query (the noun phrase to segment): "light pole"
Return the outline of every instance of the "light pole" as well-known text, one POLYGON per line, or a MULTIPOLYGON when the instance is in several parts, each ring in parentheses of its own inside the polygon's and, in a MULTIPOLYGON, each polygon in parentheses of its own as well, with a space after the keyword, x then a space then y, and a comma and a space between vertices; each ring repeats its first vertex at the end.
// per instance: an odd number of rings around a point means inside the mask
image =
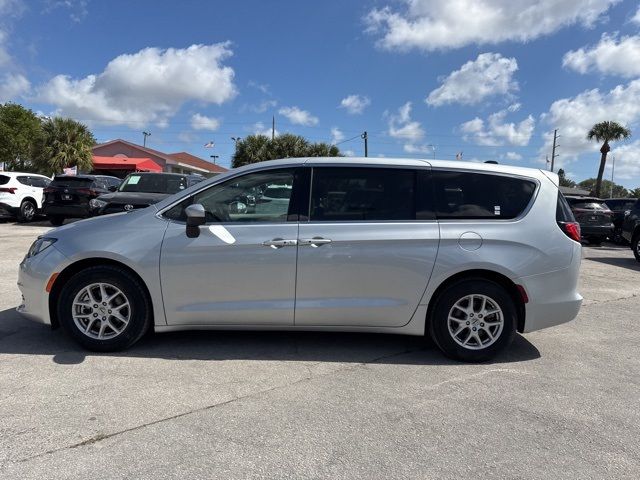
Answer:
POLYGON ((426 146, 431 147, 433 154, 433 158, 435 161, 436 152, 435 154, 436 150, 436 145, 430 144, 429 144, 426 146))
POLYGON ((219 155, 210 155, 211 156, 209 157, 213 159, 213 163, 215 166, 216 162, 216 159, 219 158, 219 155))
POLYGON ((151 133, 146 131, 144 131, 142 132, 144 137, 143 142, 143 147, 146 147, 146 140, 148 136, 151 136, 151 133))
POLYGON ((241 139, 241 137, 231 137, 231 138, 235 143, 235 148, 237 154, 237 149, 238 143, 241 139))

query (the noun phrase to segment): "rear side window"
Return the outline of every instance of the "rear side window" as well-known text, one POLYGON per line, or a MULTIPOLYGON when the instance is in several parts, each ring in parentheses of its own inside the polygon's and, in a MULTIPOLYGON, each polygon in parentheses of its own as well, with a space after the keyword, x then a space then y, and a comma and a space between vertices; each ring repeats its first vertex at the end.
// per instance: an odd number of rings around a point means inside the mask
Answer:
POLYGON ((441 219, 512 219, 520 216, 529 204, 535 191, 536 184, 532 181, 514 177, 481 173, 442 171, 433 170, 433 179, 437 217, 441 219))
POLYGON ((0 175, 0 185, 2 185, 6 184, 10 181, 11 177, 4 175, 0 175))
POLYGON ((34 187, 40 188, 44 188, 46 185, 45 179, 40 177, 30 177, 31 185, 34 187))
POLYGON ((26 176, 18 176, 17 178, 18 182, 24 185, 31 186, 32 186, 32 181, 31 183, 30 177, 26 176))
POLYGON ((575 218, 567 201, 561 192, 558 192, 557 206, 556 213, 556 218, 557 222, 561 222, 565 223, 570 222, 575 222, 575 218))
MULTIPOLYGON (((416 216, 415 212, 416 172, 408 169, 322 167, 313 169, 313 176, 310 209, 310 221, 414 220, 416 216)), ((279 193, 274 191, 274 196, 279 193)))

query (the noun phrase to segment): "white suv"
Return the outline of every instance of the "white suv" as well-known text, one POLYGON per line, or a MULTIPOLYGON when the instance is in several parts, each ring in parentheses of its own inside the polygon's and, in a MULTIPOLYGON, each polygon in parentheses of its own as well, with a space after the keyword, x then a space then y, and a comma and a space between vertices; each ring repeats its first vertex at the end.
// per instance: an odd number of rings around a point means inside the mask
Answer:
POLYGON ((42 208, 43 196, 43 191, 49 184, 51 180, 45 176, 31 173, 11 172, 0 172, 0 214, 4 213, 6 215, 17 217, 19 222, 26 222, 31 221, 42 208))

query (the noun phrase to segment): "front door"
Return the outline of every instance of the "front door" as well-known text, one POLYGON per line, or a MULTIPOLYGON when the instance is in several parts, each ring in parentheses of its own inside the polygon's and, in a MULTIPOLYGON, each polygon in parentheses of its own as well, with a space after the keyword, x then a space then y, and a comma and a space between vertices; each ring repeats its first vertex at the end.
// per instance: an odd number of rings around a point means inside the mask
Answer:
POLYGON ((299 232, 296 314, 295 322, 296 326, 344 326, 397 327, 408 323, 416 309, 429 281, 436 258, 439 241, 439 228, 433 212, 429 183, 431 174, 428 169, 415 170, 402 168, 344 167, 315 167, 313 171, 309 222, 301 222, 299 232))
POLYGON ((296 169, 277 169, 245 174, 199 192, 166 212, 165 216, 171 220, 163 242, 160 263, 160 273, 168 325, 294 325, 294 315, 297 237, 298 231, 297 215, 291 214, 296 169), (202 204, 206 212, 207 224, 200 227, 200 235, 196 238, 188 238, 185 231, 184 207, 192 203, 202 204))

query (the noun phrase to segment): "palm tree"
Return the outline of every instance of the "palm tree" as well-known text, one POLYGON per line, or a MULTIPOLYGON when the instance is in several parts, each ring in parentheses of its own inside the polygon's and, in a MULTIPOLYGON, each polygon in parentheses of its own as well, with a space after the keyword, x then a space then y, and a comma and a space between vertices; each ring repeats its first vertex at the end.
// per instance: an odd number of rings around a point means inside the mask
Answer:
POLYGON ((602 179, 607 159, 607 155, 610 150, 609 142, 625 139, 631 136, 631 131, 627 128, 613 121, 605 121, 596 124, 591 128, 587 135, 587 140, 595 140, 603 143, 600 149, 601 157, 598 175, 596 181, 595 196, 600 198, 602 179))
POLYGON ((42 125, 42 137, 40 141, 39 161, 41 170, 49 174, 61 173, 64 168, 77 166, 79 170, 89 171, 93 170, 92 148, 96 143, 95 137, 86 125, 69 118, 56 117, 45 120, 42 125))

